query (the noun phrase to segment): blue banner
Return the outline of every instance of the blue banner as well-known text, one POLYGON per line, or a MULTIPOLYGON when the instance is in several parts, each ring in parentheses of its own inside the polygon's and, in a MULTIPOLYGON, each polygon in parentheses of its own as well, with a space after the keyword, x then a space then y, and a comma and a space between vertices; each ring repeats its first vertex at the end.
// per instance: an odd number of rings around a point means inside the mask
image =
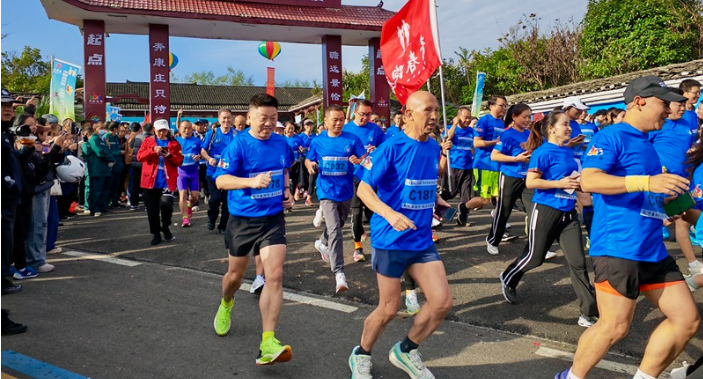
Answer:
POLYGON ((479 72, 477 74, 475 91, 474 93, 472 107, 472 116, 478 118, 480 113, 480 110, 482 102, 484 85, 486 74, 487 73, 479 72))
POLYGON ((50 89, 50 113, 58 117, 61 122, 66 119, 69 118, 75 121, 75 110, 74 106, 76 78, 81 68, 80 66, 57 59, 53 59, 52 68, 52 75, 50 89))

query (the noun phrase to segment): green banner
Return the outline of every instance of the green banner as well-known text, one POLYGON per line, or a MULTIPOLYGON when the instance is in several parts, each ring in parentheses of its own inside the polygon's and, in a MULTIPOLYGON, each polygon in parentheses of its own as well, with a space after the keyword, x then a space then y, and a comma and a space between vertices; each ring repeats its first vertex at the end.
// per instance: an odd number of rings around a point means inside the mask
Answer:
POLYGON ((77 65, 53 58, 52 67, 52 74, 50 94, 50 113, 56 116, 62 122, 68 117, 76 122, 74 104, 76 79, 81 67, 77 65))

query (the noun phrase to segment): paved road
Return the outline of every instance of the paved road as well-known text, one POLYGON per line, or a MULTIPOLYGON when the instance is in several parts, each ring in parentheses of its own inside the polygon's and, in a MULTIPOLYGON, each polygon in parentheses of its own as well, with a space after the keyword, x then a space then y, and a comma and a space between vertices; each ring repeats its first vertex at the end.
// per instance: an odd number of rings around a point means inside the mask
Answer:
MULTIPOLYGON (((243 291, 236 293, 232 332, 226 337, 217 337, 211 324, 219 302, 220 275, 154 263, 141 263, 134 267, 58 254, 55 259, 60 271, 26 283, 26 290, 20 294, 3 297, 3 307, 11 309, 11 317, 29 324, 29 332, 19 335, 2 337, 2 351, 10 350, 87 377, 100 379, 151 378, 348 378, 347 358, 351 348, 359 342, 363 321, 372 307, 339 299, 300 297, 285 301, 277 338, 293 347, 294 359, 288 363, 258 368, 254 363, 260 339, 260 320, 256 296, 243 291), (322 307, 341 305, 347 312, 322 307), (317 306, 305 304, 311 301, 317 306)), ((446 322, 421 348, 425 361, 438 378, 496 377, 507 378, 551 378, 556 372, 569 366, 569 362, 535 354, 546 349, 567 350, 571 347, 529 337, 523 337, 455 322, 446 322)), ((374 350, 374 373, 376 378, 399 379, 408 377, 387 361, 387 350, 406 334, 412 320, 398 317, 390 326, 374 350)), ((10 369, 8 360, 3 359, 3 371, 19 378, 68 378, 64 376, 19 375, 28 367, 10 369)), ((607 379, 624 378, 630 375, 597 369, 592 377, 607 379)), ((631 366, 635 361, 611 356, 607 358, 631 366)))
MULTIPOLYGON (((579 314, 575 296, 572 289, 562 253, 538 269, 526 275, 518 291, 520 302, 517 306, 506 303, 501 295, 498 275, 521 251, 525 242, 524 238, 502 245, 499 257, 486 254, 484 241, 490 219, 489 211, 472 212, 470 219, 476 226, 468 227, 446 226, 439 229, 442 240, 438 246, 448 272, 455 305, 449 316, 450 320, 528 336, 544 338, 561 343, 575 344, 583 329, 575 324, 579 314)), ((59 233, 60 244, 66 248, 106 254, 131 259, 193 269, 208 273, 223 274, 226 270, 226 257, 222 236, 206 229, 206 213, 202 211, 196 213, 191 228, 174 227, 175 241, 153 247, 149 245, 150 238, 145 212, 119 210, 101 218, 80 216, 64 224, 59 233)), ((314 209, 296 205, 294 212, 286 215, 289 245, 284 282, 286 288, 333 298, 334 279, 329 269, 320 259, 313 246, 313 242, 320 232, 311 225, 314 209)), ((346 271, 351 290, 340 296, 342 300, 363 304, 376 304, 378 299, 375 287, 375 276, 368 262, 355 264, 351 258, 352 245, 350 231, 345 229, 346 271)), ((638 306, 630 335, 614 347, 613 352, 633 356, 641 356, 648 336, 663 316, 643 299, 638 306)), ((681 358, 689 361, 703 354, 703 341, 697 335, 681 358)), ((511 217, 513 233, 523 236, 524 214, 519 213, 511 217)), ((670 252, 683 268, 685 264, 675 243, 669 243, 670 252)), ((55 275, 70 274, 59 261, 55 275)), ((248 273, 249 279, 254 277, 253 264, 248 273)), ((696 293, 697 301, 703 301, 703 295, 696 293)), ((366 241, 365 247, 368 254, 370 248, 366 241)))

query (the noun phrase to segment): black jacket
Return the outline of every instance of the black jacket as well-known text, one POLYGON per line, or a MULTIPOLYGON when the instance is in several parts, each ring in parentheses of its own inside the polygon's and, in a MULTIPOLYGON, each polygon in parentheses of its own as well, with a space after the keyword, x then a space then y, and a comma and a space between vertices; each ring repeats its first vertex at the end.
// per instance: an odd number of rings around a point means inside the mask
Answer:
POLYGON ((21 168, 14 146, 14 136, 7 132, 2 132, 2 159, 1 166, 2 194, 1 198, 2 208, 11 208, 16 207, 23 189, 23 177, 21 168))

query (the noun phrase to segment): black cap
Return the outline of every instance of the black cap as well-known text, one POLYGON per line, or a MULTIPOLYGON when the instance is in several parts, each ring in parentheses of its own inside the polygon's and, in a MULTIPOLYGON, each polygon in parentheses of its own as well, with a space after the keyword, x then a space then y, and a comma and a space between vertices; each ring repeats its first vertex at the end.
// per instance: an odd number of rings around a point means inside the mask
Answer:
POLYGON ((682 102, 688 99, 671 91, 663 81, 658 76, 645 76, 633 80, 629 84, 624 93, 625 104, 628 104, 632 102, 637 95, 643 98, 651 97, 655 97, 667 102, 682 102))
POLYGON ((3 88, 2 90, 1 88, 1 102, 4 103, 19 103, 21 102, 14 99, 11 94, 8 90, 3 88))

